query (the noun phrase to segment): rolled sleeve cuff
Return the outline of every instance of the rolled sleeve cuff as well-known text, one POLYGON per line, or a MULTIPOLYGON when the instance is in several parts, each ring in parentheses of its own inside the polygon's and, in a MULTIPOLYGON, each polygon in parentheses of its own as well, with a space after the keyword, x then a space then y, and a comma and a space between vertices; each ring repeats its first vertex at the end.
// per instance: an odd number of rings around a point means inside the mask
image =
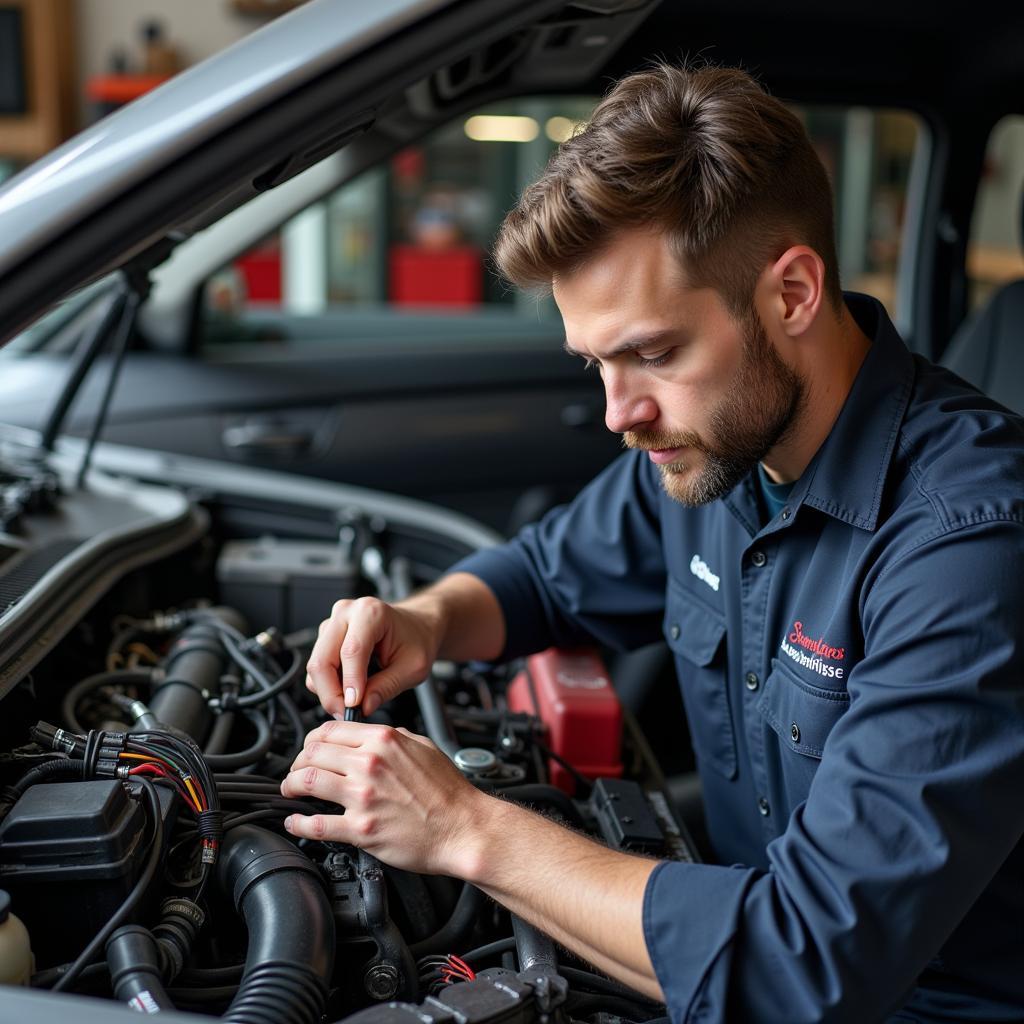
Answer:
POLYGON ((724 1020, 728 970, 728 952, 739 929, 746 894, 758 874, 751 868, 663 862, 651 874, 646 885, 643 906, 643 929, 648 952, 674 1024, 704 1020, 724 1020))
POLYGON ((542 612, 543 606, 528 570, 516 552, 514 544, 481 550, 459 561, 448 570, 445 575, 461 572, 469 573, 481 579, 495 595, 504 615, 506 632, 506 646, 495 662, 501 662, 546 648, 552 643, 551 631, 542 612))

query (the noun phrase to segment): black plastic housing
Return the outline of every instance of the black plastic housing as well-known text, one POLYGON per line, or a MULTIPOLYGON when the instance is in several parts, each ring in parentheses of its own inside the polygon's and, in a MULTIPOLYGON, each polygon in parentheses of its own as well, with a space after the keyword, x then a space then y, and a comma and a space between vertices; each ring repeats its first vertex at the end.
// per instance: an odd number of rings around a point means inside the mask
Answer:
MULTIPOLYGON (((144 865, 143 849, 147 830, 146 813, 128 785, 116 780, 101 780, 36 785, 20 798, 0 827, 0 886, 10 892, 15 905, 30 934, 38 968, 42 968, 73 960, 127 897, 144 865)), ((161 788, 160 796, 166 822, 171 812, 174 794, 161 788)))

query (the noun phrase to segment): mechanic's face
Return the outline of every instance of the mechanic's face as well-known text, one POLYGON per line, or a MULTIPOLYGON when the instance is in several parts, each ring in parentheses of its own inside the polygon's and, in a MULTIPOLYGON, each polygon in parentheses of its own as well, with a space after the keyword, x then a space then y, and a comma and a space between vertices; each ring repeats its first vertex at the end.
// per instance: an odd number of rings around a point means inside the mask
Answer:
POLYGON ((565 321, 567 350, 583 357, 602 374, 607 400, 606 425, 622 435, 625 446, 644 449, 659 469, 668 496, 687 505, 701 505, 724 495, 786 436, 799 414, 805 389, 802 379, 781 360, 753 309, 748 323, 737 323, 714 290, 687 287, 677 261, 662 235, 638 231, 621 234, 604 252, 577 271, 554 282, 554 296, 565 321))

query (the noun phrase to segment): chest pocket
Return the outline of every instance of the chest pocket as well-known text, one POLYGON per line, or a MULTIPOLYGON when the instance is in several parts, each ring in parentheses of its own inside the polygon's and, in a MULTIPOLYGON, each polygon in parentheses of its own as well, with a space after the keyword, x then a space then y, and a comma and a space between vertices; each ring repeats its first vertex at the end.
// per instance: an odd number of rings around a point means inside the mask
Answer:
POLYGON ((817 687, 799 678, 781 660, 773 659, 771 669, 757 707, 773 734, 777 755, 769 758, 769 774, 775 790, 774 801, 786 805, 791 810, 806 798, 828 737, 836 723, 849 707, 849 696, 847 691, 817 687))
POLYGON ((695 752, 701 765, 707 765, 728 779, 735 778, 737 769, 736 744, 726 682, 725 623, 723 618, 684 592, 679 584, 670 579, 664 624, 666 641, 673 652, 695 752))

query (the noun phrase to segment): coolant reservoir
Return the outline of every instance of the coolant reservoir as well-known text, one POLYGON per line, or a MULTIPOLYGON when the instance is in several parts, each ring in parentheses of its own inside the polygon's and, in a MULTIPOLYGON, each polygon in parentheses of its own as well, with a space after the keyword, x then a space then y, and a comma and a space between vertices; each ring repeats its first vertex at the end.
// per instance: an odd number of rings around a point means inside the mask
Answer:
POLYGON ((11 897, 6 891, 0 889, 0 984, 15 985, 28 985, 34 969, 34 959, 31 949, 28 931, 22 921, 10 911, 11 897))

